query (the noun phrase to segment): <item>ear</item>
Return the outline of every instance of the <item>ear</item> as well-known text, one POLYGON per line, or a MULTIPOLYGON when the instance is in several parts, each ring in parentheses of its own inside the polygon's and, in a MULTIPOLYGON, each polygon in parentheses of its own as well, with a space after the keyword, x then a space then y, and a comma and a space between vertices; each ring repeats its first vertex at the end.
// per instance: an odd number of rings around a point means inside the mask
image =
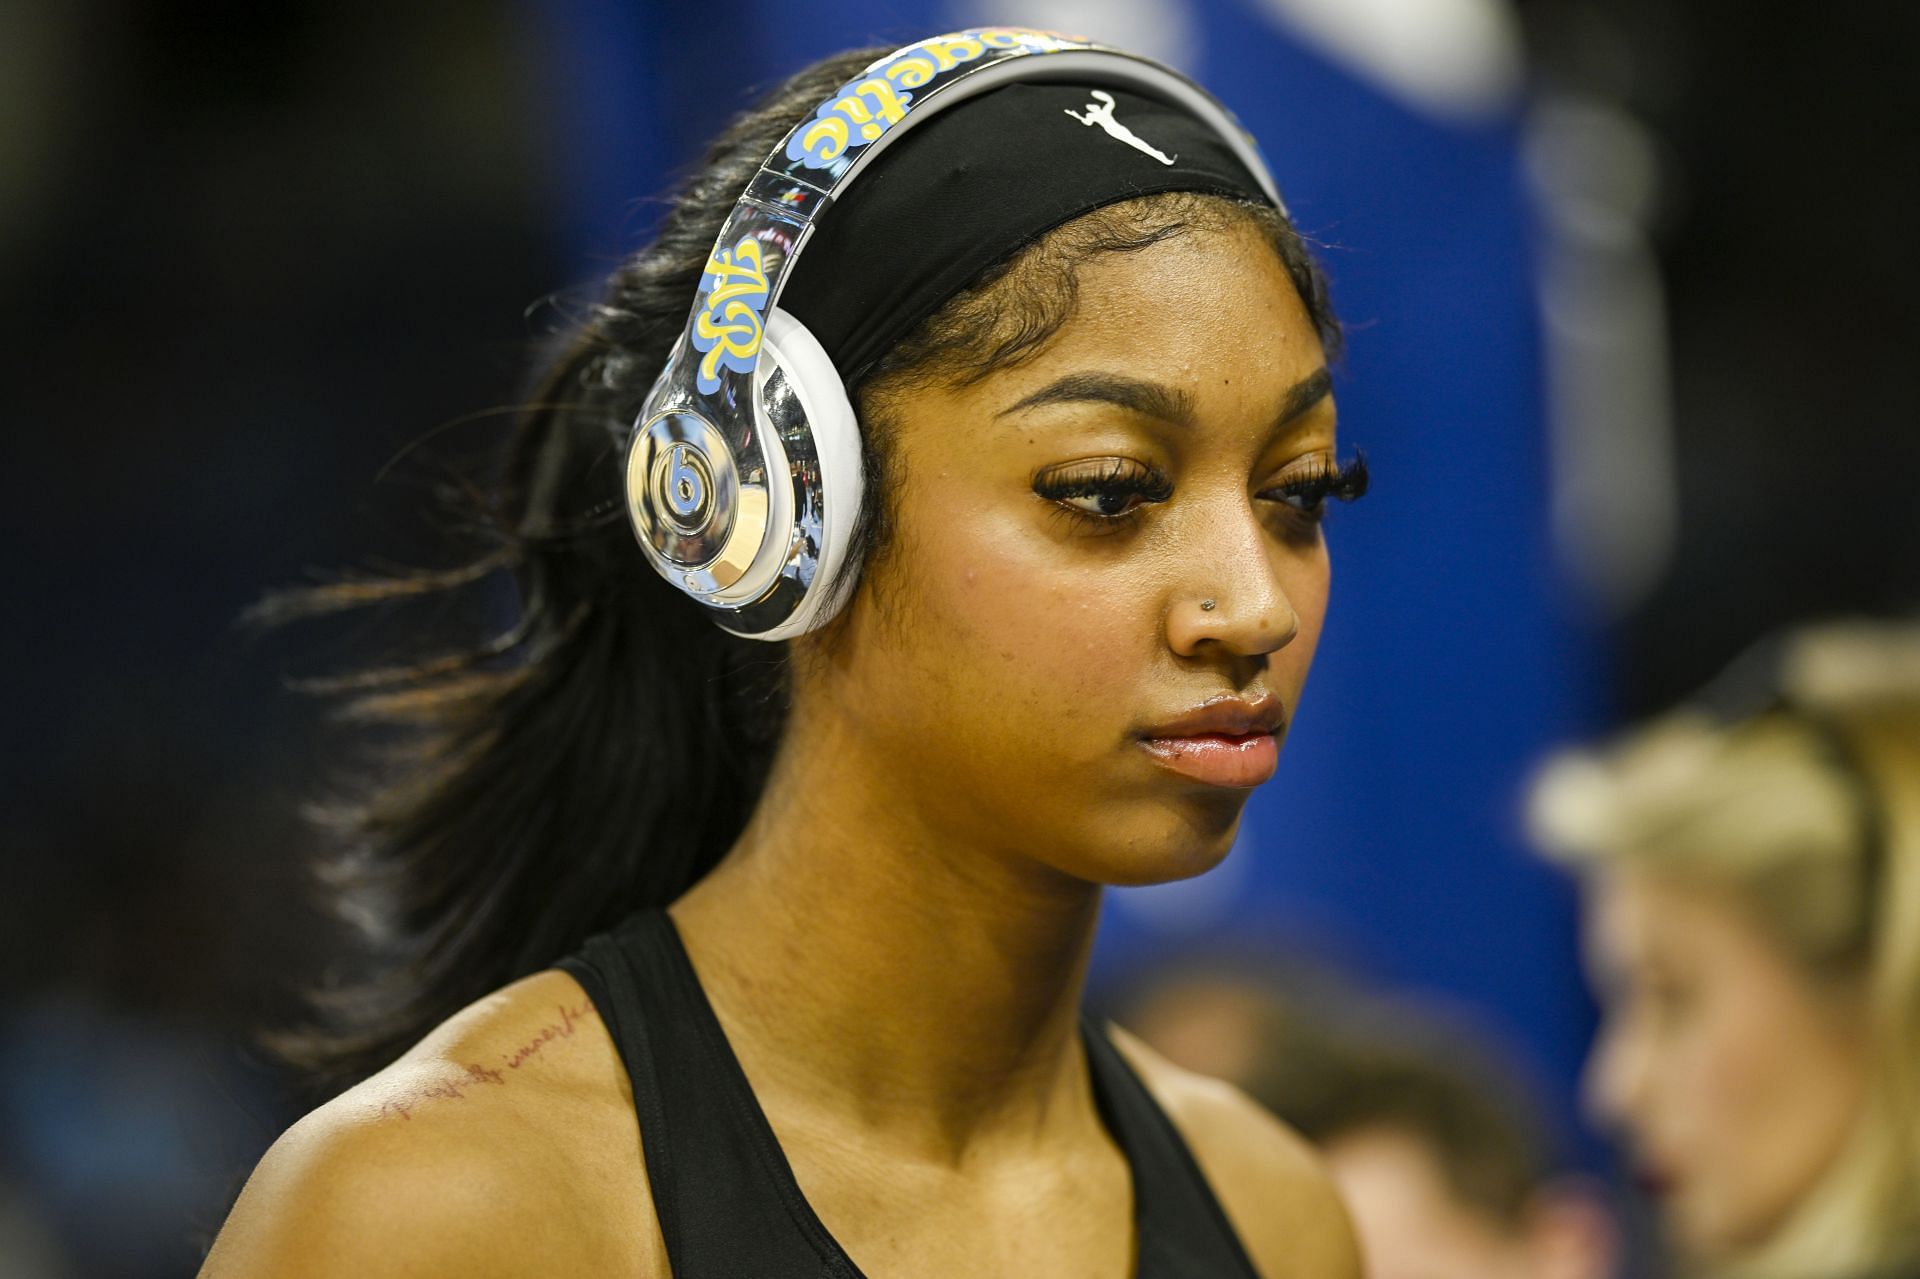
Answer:
POLYGON ((1620 1252, 1620 1235, 1604 1186, 1591 1178, 1567 1174, 1547 1181, 1531 1196, 1526 1213, 1525 1232, 1533 1274, 1544 1279, 1609 1279, 1615 1272, 1620 1252))

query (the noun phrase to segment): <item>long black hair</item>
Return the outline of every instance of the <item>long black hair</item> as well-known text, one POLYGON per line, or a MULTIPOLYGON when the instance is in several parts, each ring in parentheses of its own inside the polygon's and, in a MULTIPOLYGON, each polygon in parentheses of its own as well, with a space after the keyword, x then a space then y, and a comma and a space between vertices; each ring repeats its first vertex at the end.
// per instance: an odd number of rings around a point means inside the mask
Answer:
MULTIPOLYGON (((830 57, 789 78, 726 130, 672 200, 656 238, 613 273, 603 297, 555 344, 491 474, 467 489, 459 525, 481 544, 454 570, 388 573, 271 594, 253 612, 264 623, 378 605, 436 600, 493 579, 513 585, 511 624, 466 643, 307 684, 335 699, 342 719, 372 744, 351 786, 313 808, 339 843, 320 879, 341 913, 380 943, 372 971, 311 991, 311 1022, 272 1041, 324 1089, 345 1085, 388 1063, 439 1021, 491 990, 541 969, 639 906, 668 904, 707 872, 735 841, 756 803, 785 722, 785 646, 734 638, 646 566, 622 509, 623 437, 684 323, 716 235, 755 168, 794 124, 886 49, 830 57)), ((1173 192, 1096 211, 1014 253, 930 317, 855 390, 867 443, 868 492, 886 494, 892 464, 883 423, 885 399, 935 376, 972 379, 1033 354, 1072 313, 1075 265, 1096 253, 1137 250, 1193 227, 1247 218, 1265 229, 1329 348, 1338 340, 1323 281, 1297 233, 1273 208, 1173 192)), ((871 562, 886 543, 886 501, 870 501, 854 548, 871 562)))

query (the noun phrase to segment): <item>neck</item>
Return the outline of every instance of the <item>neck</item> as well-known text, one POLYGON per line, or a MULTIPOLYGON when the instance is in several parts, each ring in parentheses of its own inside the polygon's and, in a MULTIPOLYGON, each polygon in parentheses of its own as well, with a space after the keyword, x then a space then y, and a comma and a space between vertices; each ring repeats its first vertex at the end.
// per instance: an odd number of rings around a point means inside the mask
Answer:
POLYGON ((1085 1113, 1087 1084, 1077 1045, 1079 1006, 1101 890, 1003 848, 985 847, 918 811, 910 784, 876 788, 873 779, 891 776, 883 761, 867 760, 848 733, 806 733, 807 750, 783 749, 752 821, 724 862, 671 908, 701 980, 764 1104, 837 1125, 845 1124, 929 1158, 956 1160, 985 1141, 1028 1139, 1085 1113))

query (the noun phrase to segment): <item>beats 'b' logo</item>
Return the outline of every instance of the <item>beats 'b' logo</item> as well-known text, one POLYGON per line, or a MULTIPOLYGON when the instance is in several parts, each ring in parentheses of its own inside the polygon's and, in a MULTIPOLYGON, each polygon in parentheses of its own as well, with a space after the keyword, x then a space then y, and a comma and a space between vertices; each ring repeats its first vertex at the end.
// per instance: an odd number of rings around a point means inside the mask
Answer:
POLYGON ((682 533, 690 535, 703 531, 711 515, 713 482, 710 463, 702 451, 686 442, 678 442, 656 461, 653 487, 656 504, 671 525, 682 533))

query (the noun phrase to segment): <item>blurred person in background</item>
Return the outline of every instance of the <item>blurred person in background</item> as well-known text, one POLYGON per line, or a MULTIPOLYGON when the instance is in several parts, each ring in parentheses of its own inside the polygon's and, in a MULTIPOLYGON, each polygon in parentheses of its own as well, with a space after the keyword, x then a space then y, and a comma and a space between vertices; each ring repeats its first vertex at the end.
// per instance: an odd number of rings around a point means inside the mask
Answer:
POLYGON ((1318 973, 1261 974, 1239 965, 1173 969, 1123 1002, 1119 1020, 1174 1062, 1236 1084, 1319 1147, 1353 1217, 1368 1279, 1602 1279, 1613 1272, 1617 1232, 1599 1186, 1556 1165, 1549 1138, 1520 1080, 1486 1038, 1417 1006, 1361 993, 1318 973))
POLYGON ((1590 1101, 1628 1140, 1641 1178, 1658 1199, 1673 1243, 1693 1273, 1754 1279, 1803 1279, 1920 1273, 1920 759, 1920 631, 1856 623, 1802 631, 1735 667, 1699 699, 1601 748, 1566 755, 1548 765, 1533 794, 1533 819, 1541 846, 1581 873, 1592 972, 1607 1014, 1587 1069, 1590 1101))

